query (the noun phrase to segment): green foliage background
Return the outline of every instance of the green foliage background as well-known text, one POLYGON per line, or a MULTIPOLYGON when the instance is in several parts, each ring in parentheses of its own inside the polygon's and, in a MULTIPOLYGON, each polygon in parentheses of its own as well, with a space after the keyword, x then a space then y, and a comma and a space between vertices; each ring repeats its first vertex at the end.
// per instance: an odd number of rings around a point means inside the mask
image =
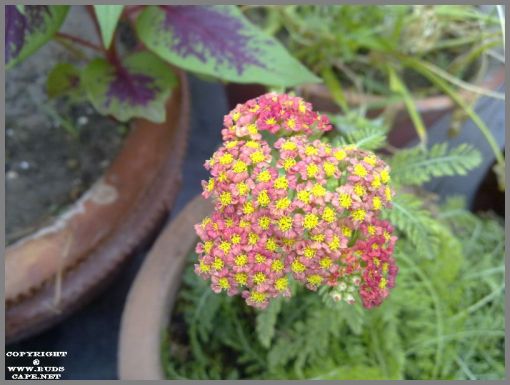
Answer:
POLYGON ((431 259, 416 253, 413 243, 406 239, 400 240, 396 251, 400 269, 396 287, 387 301, 375 310, 363 310, 360 305, 335 304, 319 300, 317 294, 302 289, 290 300, 273 302, 267 311, 258 312, 246 306, 240 298, 214 294, 205 282, 194 274, 192 265, 195 255, 190 255, 190 264, 185 273, 183 286, 174 313, 183 315, 183 319, 175 318, 169 339, 165 340, 163 352, 168 378, 219 379, 249 378, 280 379, 504 379, 504 231, 501 221, 493 217, 478 217, 462 209, 458 200, 450 200, 441 210, 441 216, 433 221, 439 239, 437 255, 431 259), (187 327, 179 332, 179 325, 187 327))
MULTIPOLYGON (((455 196, 440 206, 431 195, 414 188, 433 177, 465 173, 479 164, 481 156, 475 148, 465 145, 450 149, 443 143, 428 150, 418 147, 400 151, 386 158, 395 173, 394 186, 397 190, 393 208, 383 214, 396 228, 399 239, 396 245, 395 256, 400 269, 396 285, 389 297, 380 307, 370 310, 363 309, 360 304, 334 303, 325 291, 311 292, 295 285, 292 299, 275 301, 264 311, 258 311, 245 305, 241 298, 214 294, 206 283, 193 273, 194 252, 190 255, 171 325, 162 345, 162 357, 169 379, 338 379, 503 379, 505 374, 504 359, 504 227, 501 219, 492 215, 477 216, 466 210, 462 198, 455 196)), ((376 122, 364 122, 355 117, 353 126, 362 127, 354 131, 344 130, 322 139, 338 144, 356 143, 374 150, 384 145, 387 129, 376 122)), ((348 121, 342 121, 342 127, 349 127, 348 121)))

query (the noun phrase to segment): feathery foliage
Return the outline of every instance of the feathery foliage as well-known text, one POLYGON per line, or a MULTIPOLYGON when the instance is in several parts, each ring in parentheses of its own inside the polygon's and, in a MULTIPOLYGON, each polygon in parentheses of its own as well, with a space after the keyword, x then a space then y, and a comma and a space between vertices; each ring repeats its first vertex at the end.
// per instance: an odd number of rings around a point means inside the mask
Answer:
MULTIPOLYGON (((318 295, 289 282, 293 293, 292 300, 282 299, 275 301, 264 312, 245 306, 241 298, 213 294, 207 283, 193 273, 194 255, 190 255, 190 262, 184 277, 184 284, 178 297, 163 354, 169 379, 322 379, 326 380, 381 379, 393 380, 404 379, 502 379, 505 373, 504 360, 504 228, 497 218, 476 216, 465 209, 461 198, 453 197, 440 207, 421 193, 409 189, 409 185, 420 185, 434 177, 459 174, 463 175, 481 162, 480 155, 472 146, 464 145, 448 150, 447 144, 438 144, 427 151, 419 147, 397 151, 389 160, 397 189, 392 208, 384 211, 383 216, 395 226, 398 237, 395 254, 400 270, 395 288, 388 299, 379 307, 369 311, 362 309, 360 304, 350 305, 334 302, 325 290, 318 289, 318 295)), ((333 145, 353 144, 372 151, 385 145, 387 129, 381 121, 374 122, 353 113, 344 118, 336 116, 334 121, 340 129, 328 138, 333 145)))
POLYGON ((415 247, 415 252, 431 258, 436 255, 438 243, 436 227, 429 211, 423 207, 423 201, 414 195, 403 193, 398 193, 395 197, 393 203, 393 207, 384 211, 383 217, 391 222, 415 247))
POLYGON ((259 312, 256 317, 256 331, 260 342, 265 348, 269 348, 275 333, 275 328, 278 316, 280 312, 282 304, 281 298, 277 298, 270 303, 267 309, 263 312, 259 312))
POLYGON ((352 112, 346 115, 336 115, 330 116, 330 120, 337 128, 340 134, 336 139, 335 145, 343 145, 352 144, 359 148, 373 151, 385 147, 387 138, 388 127, 382 119, 376 119, 370 120, 362 116, 355 112, 352 112))
POLYGON ((478 217, 463 209, 461 199, 455 198, 447 201, 444 206, 424 216, 429 226, 433 227, 437 245, 432 259, 423 253, 417 253, 417 245, 400 229, 396 255, 400 268, 396 289, 381 307, 367 311, 356 305, 328 302, 327 295, 322 295, 324 302, 317 300, 317 294, 295 287, 292 301, 283 300, 265 313, 247 307, 237 298, 213 294, 209 298, 207 285, 195 275, 190 261, 174 313, 164 354, 168 378, 211 379, 329 379, 501 379, 505 376, 504 359, 504 227, 499 219, 487 216, 478 217))
POLYGON ((464 175, 469 171, 477 167, 481 162, 481 156, 479 151, 469 144, 463 144, 449 150, 447 143, 439 143, 431 147, 428 151, 424 151, 419 145, 415 147, 398 151, 389 161, 392 171, 392 179, 399 184, 414 185, 420 185, 431 180, 434 177, 458 175, 464 175))

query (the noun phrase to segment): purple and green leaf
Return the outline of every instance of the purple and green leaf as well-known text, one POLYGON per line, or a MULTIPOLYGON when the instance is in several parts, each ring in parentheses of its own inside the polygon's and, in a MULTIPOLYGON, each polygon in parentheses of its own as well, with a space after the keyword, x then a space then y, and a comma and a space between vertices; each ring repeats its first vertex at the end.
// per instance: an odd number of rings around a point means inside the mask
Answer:
POLYGON ((165 104, 173 88, 177 83, 177 79, 166 63, 150 52, 145 51, 130 55, 117 65, 112 64, 104 59, 96 59, 89 63, 83 72, 81 81, 89 99, 97 110, 104 115, 111 115, 120 121, 126 121, 134 117, 142 117, 155 122, 163 122, 165 118, 165 104))
POLYGON ((250 23, 234 5, 215 5, 213 6, 148 6, 137 19, 137 31, 140 38, 147 47, 165 60, 186 70, 207 75, 211 75, 225 80, 246 83, 259 83, 277 86, 292 86, 304 83, 321 81, 289 54, 287 50, 275 39, 267 35, 250 23))
POLYGON ((50 40, 55 33, 59 30, 68 12, 69 6, 57 5, 27 5, 20 9, 20 7, 15 5, 5 5, 5 58, 6 68, 8 69, 22 61, 50 40))

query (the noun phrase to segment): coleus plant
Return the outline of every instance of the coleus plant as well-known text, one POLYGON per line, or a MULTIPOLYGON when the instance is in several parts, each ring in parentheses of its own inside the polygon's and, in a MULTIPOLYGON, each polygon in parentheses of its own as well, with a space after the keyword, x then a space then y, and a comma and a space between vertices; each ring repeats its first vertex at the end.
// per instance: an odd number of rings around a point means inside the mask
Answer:
POLYGON ((99 33, 102 44, 97 45, 81 37, 59 32, 70 6, 60 5, 6 5, 5 53, 6 67, 11 68, 28 57, 54 37, 93 49, 98 55, 91 59, 81 70, 68 63, 58 64, 49 75, 48 92, 51 97, 68 93, 83 92, 98 111, 122 121, 135 117, 141 117, 160 123, 165 120, 165 102, 178 82, 175 74, 169 64, 191 72, 228 81, 246 83, 251 82, 280 87, 321 81, 290 55, 280 43, 251 24, 234 5, 192 6, 176 6, 172 5, 150 6, 97 5, 86 7, 99 33), (134 30, 139 43, 133 51, 122 57, 118 52, 116 36, 119 20, 126 20, 134 30))
POLYGON ((217 293, 224 291, 229 295, 241 294, 248 305, 264 309, 274 297, 291 296, 291 282, 299 282, 311 290, 328 290, 332 300, 353 303, 357 291, 364 306, 368 308, 381 304, 393 286, 398 269, 392 255, 396 240, 391 224, 381 218, 382 209, 391 205, 393 194, 391 187, 389 166, 372 152, 352 146, 332 146, 322 134, 332 129, 327 117, 313 111, 310 104, 298 97, 282 94, 269 93, 238 106, 225 117, 222 133, 224 143, 205 164, 211 175, 203 184, 205 198, 213 197, 215 204, 214 212, 195 227, 200 240, 195 248, 200 258, 194 269, 198 275, 211 281, 211 289, 217 293))

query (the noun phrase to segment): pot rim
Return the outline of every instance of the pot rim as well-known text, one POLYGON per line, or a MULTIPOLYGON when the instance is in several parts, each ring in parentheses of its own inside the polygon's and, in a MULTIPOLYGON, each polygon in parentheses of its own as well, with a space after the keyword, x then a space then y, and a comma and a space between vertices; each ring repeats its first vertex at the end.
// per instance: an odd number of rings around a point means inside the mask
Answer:
MULTIPOLYGON (((449 96, 442 94, 438 94, 425 97, 420 97, 414 100, 418 111, 437 111, 448 110, 454 107, 455 103, 449 96)), ((372 94, 364 94, 348 88, 344 93, 348 104, 356 106, 356 105, 383 102, 386 98, 383 96, 372 94)), ((498 87, 505 80, 505 69, 504 65, 499 65, 489 72, 483 81, 479 82, 480 87, 492 90, 498 87)), ((301 87, 302 94, 308 98, 313 97, 329 101, 333 100, 327 87, 323 84, 308 84, 301 87)), ((391 106, 397 110, 401 110, 405 109, 405 104, 402 100, 398 102, 391 103, 387 106, 391 106)), ((459 92, 463 98, 473 94, 473 92, 462 88, 459 92)), ((374 107, 375 111, 381 107, 374 107)))
POLYGON ((94 185, 51 224, 21 239, 6 249, 5 262, 6 339, 8 344, 20 340, 50 327, 81 306, 103 287, 137 246, 147 240, 153 231, 159 226, 173 204, 179 189, 181 174, 181 163, 184 156, 189 120, 190 99, 188 82, 185 72, 178 70, 179 83, 167 103, 167 120, 159 125, 143 119, 135 119, 133 128, 110 166, 94 185), (145 166, 142 172, 132 172, 145 166))
POLYGON ((211 203, 199 195, 190 201, 179 214, 161 233, 147 256, 132 285, 125 303, 121 321, 118 350, 118 372, 120 380, 158 380, 165 379, 165 375, 161 355, 161 345, 163 336, 169 322, 182 277, 182 272, 186 264, 186 257, 196 244, 198 238, 194 230, 194 225, 211 213, 213 208, 211 203))

